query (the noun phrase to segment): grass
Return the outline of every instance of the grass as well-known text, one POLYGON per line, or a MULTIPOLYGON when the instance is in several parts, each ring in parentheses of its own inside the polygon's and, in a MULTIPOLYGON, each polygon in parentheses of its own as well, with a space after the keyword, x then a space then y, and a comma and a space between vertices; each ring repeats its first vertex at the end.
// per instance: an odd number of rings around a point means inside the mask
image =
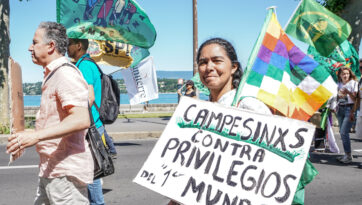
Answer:
MULTIPOLYGON (((170 117, 174 114, 172 113, 143 113, 139 114, 130 114, 118 115, 119 120, 120 119, 135 118, 163 118, 170 117)), ((28 129, 34 129, 35 127, 35 116, 26 116, 25 119, 25 128, 28 129)), ((6 126, 0 126, 0 134, 9 132, 6 128, 6 126)))
POLYGON ((172 113, 142 113, 138 114, 128 114, 118 115, 119 120, 120 119, 133 118, 155 118, 170 117, 174 114, 172 113))

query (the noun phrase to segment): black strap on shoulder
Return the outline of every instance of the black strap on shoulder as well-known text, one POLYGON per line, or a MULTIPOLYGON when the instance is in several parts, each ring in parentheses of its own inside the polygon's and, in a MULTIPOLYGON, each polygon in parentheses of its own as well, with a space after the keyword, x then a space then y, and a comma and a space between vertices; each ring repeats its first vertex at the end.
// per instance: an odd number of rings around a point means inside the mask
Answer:
POLYGON ((58 69, 64 66, 69 66, 74 68, 77 69, 76 66, 70 63, 65 63, 61 65, 54 70, 53 69, 53 73, 52 71, 44 82, 44 84, 53 76, 58 69))
POLYGON ((82 58, 80 62, 79 63, 79 64, 83 61, 85 60, 93 62, 97 67, 101 75, 102 78, 103 72, 98 65, 93 59, 88 57, 83 57, 85 58, 82 58))

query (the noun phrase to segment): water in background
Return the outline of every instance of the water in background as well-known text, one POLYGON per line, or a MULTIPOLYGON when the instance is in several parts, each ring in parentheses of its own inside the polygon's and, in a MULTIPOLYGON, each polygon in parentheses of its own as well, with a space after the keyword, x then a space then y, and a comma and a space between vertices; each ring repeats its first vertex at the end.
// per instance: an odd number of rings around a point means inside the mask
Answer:
MULTIPOLYGON (((178 97, 177 93, 159 93, 159 98, 157 99, 152 100, 148 103, 153 104, 164 104, 177 103, 178 97)), ((41 96, 39 95, 27 95, 25 96, 24 97, 24 106, 40 106, 40 100, 41 96)), ((129 104, 129 99, 128 94, 121 94, 120 99, 120 104, 129 104)), ((207 100, 208 98, 209 97, 201 93, 200 95, 200 99, 207 100)))
MULTIPOLYGON (((191 70, 189 71, 156 71, 157 78, 160 79, 177 79, 181 78, 187 80, 191 79, 193 76, 193 71, 191 70)), ((120 71, 118 71, 114 73, 113 72, 112 77, 115 79, 123 79, 122 74, 120 71)))

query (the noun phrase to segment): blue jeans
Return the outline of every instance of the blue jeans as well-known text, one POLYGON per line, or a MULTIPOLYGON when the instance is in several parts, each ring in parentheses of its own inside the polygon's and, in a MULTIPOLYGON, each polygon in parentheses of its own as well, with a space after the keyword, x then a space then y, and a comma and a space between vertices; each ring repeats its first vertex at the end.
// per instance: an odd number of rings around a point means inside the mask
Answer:
MULTIPOLYGON (((101 179, 97 179, 93 181, 93 183, 88 185, 88 196, 90 204, 91 205, 104 205, 104 198, 103 194, 102 189, 101 179)), ((102 126, 98 128, 97 129, 101 136, 104 134, 104 127, 102 126)))
POLYGON ((339 130, 341 137, 345 153, 351 153, 351 148, 350 137, 349 132, 353 124, 353 122, 351 122, 349 117, 351 112, 352 106, 339 106, 338 109, 337 113, 337 117, 339 125, 339 130))
POLYGON ((113 154, 117 154, 114 144, 112 140, 104 128, 104 134, 107 146, 108 146, 109 150, 110 153, 113 154))

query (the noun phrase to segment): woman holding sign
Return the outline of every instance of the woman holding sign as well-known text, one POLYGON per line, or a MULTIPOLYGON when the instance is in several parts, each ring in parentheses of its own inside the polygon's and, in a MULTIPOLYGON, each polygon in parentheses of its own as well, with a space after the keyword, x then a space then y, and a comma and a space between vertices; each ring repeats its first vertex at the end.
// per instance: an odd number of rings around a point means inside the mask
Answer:
MULTIPOLYGON (((201 82, 210 90, 210 96, 209 100, 212 102, 216 102, 230 107, 233 101, 243 73, 234 48, 228 41, 220 38, 213 38, 206 41, 200 46, 196 59, 201 82)), ((271 110, 264 103, 253 97, 245 97, 238 102, 237 107, 248 110, 264 114, 272 114, 271 110)), ((293 204, 299 204, 304 202, 304 186, 314 178, 314 172, 312 176, 305 172, 311 170, 305 168, 303 172, 302 178, 306 176, 311 176, 311 178, 299 182, 298 189, 293 200, 293 204)), ((177 205, 178 203, 171 201, 168 205, 177 205)), ((311 167, 311 163, 307 160, 306 167, 311 167)))

